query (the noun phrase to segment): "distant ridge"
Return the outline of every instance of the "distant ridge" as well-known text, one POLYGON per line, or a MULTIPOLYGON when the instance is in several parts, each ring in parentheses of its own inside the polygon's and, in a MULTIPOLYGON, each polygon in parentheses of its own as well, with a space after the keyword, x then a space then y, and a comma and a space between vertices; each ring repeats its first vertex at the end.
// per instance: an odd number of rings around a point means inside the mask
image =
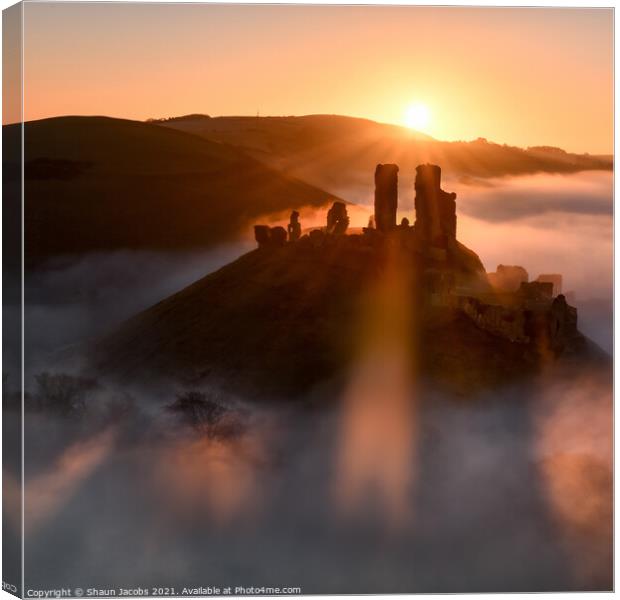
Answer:
POLYGON ((586 170, 612 170, 613 157, 574 154, 549 146, 538 146, 525 149, 491 142, 483 138, 472 141, 443 142, 401 126, 379 123, 371 120, 333 115, 317 115, 278 117, 220 117, 193 119, 189 115, 176 119, 170 119, 160 123, 163 126, 196 134, 212 141, 222 142, 241 148, 263 162, 318 186, 342 193, 350 188, 369 186, 367 174, 378 163, 398 163, 404 184, 409 186, 416 165, 426 163, 438 163, 455 176, 466 176, 482 178, 529 174, 538 172, 557 173, 568 173, 586 170))
POLYGON ((168 122, 191 121, 207 119, 212 118, 206 114, 195 113, 181 116, 165 118, 161 118, 157 119, 153 118, 147 119, 146 123, 147 122, 151 123, 168 122))

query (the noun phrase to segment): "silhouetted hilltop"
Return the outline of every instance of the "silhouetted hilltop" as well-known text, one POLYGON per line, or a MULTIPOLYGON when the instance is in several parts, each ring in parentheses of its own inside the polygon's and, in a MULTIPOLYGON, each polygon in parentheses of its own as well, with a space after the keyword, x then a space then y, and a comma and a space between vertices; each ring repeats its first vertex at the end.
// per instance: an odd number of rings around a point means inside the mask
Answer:
POLYGON ((161 125, 201 135, 207 139, 228 143, 243 148, 257 158, 275 167, 328 190, 342 194, 349 188, 367 184, 367 174, 377 162, 397 163, 404 174, 413 173, 417 164, 428 163, 439 164, 453 176, 492 177, 540 172, 562 173, 593 169, 611 170, 614 162, 608 157, 572 154, 551 147, 521 148, 493 143, 481 138, 474 141, 442 142, 407 128, 361 119, 331 115, 311 115, 298 117, 222 117, 203 119, 168 120, 161 125))
MULTIPOLYGON (((306 392, 314 384, 342 373, 354 358, 357 330, 364 326, 359 317, 361 298, 389 259, 385 252, 376 249, 362 234, 326 237, 317 245, 307 235, 296 243, 253 251, 132 318, 98 344, 95 361, 98 368, 130 379, 150 374, 196 382, 212 377, 230 387, 254 391, 258 397, 268 394, 287 395, 306 392)), ((450 355, 463 354, 458 363, 481 360, 480 350, 489 345, 488 339, 465 319, 455 316, 447 321, 440 319, 429 328, 425 352, 428 359, 450 346, 450 355), (447 328, 456 335, 449 341, 445 339, 447 328)), ((476 277, 476 257, 464 248, 454 254, 453 259, 465 275, 476 277)), ((503 358, 510 350, 510 344, 492 340, 492 345, 499 343, 503 358)), ((415 270, 418 257, 412 254, 409 267, 415 270)), ((495 379, 497 373, 489 370, 488 376, 495 379)))
MULTIPOLYGON (((238 149, 189 134, 151 124, 103 117, 62 117, 25 123, 25 220, 27 264, 34 264, 56 255, 120 249, 158 249, 175 250, 207 247, 228 239, 259 216, 296 206, 321 206, 334 197, 321 190, 278 172, 250 157, 238 149)), ((21 173, 19 164, 4 163, 5 183, 18 186, 21 173)), ((22 133, 19 125, 3 126, 4 143, 10 143, 22 133)), ((5 205, 5 211, 20 210, 18 206, 5 205)))
POLYGON ((211 118, 209 115, 200 113, 191 114, 173 117, 156 119, 152 118, 147 120, 147 122, 168 122, 189 121, 202 120, 211 118))
POLYGON ((346 378, 371 340, 372 357, 402 355, 411 371, 428 380, 462 394, 508 383, 535 373, 558 358, 588 355, 588 344, 577 329, 577 313, 562 294, 560 274, 546 274, 531 282, 523 268, 499 266, 497 273, 487 274, 477 254, 457 241, 456 195, 441 190, 441 170, 435 165, 420 165, 416 170, 415 225, 405 218, 397 225, 398 165, 380 164, 375 171, 375 214, 362 234, 348 234, 347 206, 336 201, 326 215, 326 226, 301 236, 299 214, 293 211, 289 228, 255 225, 258 248, 127 321, 120 328, 97 343, 92 354, 95 368, 125 378, 150 376, 167 377, 196 384, 208 381, 250 394, 253 398, 296 397, 325 381, 346 378))

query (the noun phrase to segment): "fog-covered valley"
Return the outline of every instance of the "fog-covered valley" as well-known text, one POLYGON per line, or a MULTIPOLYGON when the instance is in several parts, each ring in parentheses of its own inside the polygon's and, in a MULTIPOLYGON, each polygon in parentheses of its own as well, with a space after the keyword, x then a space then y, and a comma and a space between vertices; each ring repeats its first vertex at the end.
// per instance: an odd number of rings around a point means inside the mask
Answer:
MULTIPOLYGON (((535 379, 463 399, 414 380, 400 392, 404 402, 394 405, 378 388, 357 402, 356 381, 328 381, 310 392, 309 406, 260 404, 213 386, 189 388, 176 382, 125 384, 82 373, 81 349, 128 318, 255 247, 249 232, 211 251, 175 253, 122 251, 56 259, 27 273, 25 292, 27 383, 25 423, 26 532, 25 551, 29 588, 67 586, 108 588, 110 580, 119 586, 300 586, 305 593, 503 591, 606 589, 611 585, 611 382, 608 368, 548 368, 535 379), (168 407, 194 391, 198 404, 173 411, 168 407)), ((612 201, 610 173, 592 172, 574 175, 550 175, 475 181, 445 179, 443 189, 457 192, 458 238, 478 253, 489 272, 499 263, 523 265, 534 279, 539 273, 563 273, 565 291, 575 291, 581 330, 606 351, 611 352, 612 201)), ((365 226, 372 208, 370 194, 350 211, 352 228, 365 226)), ((315 208, 300 211, 303 227, 322 225, 323 214, 315 208)), ((401 188, 401 215, 413 215, 413 189, 401 188)), ((288 215, 265 215, 267 222, 278 223, 288 215)), ((9 370, 8 390, 16 388, 9 370)), ((15 410, 21 399, 11 396, 15 410)))
MULTIPOLYGON (((564 292, 574 292, 581 330, 609 354, 612 350, 612 200, 612 174, 594 171, 571 175, 539 175, 510 178, 479 180, 445 178, 444 189, 457 192, 458 238, 478 253, 487 271, 494 271, 498 263, 525 266, 532 280, 542 273, 562 273, 564 292)), ((44 266, 27 272, 25 293, 27 351, 31 365, 45 365, 50 353, 101 334, 133 315, 254 248, 252 224, 248 223, 244 231, 213 250, 171 253, 125 250, 52 259, 44 266)), ((356 207, 350 207, 351 227, 365 227, 372 212, 372 184, 369 180, 368 188, 356 207)), ((407 216, 414 221, 413 188, 401 176, 399 217, 407 216)), ((300 211, 302 227, 316 227, 324 224, 325 210, 308 207, 300 211)), ((265 215, 261 221, 273 224, 286 224, 288 212, 265 215)))

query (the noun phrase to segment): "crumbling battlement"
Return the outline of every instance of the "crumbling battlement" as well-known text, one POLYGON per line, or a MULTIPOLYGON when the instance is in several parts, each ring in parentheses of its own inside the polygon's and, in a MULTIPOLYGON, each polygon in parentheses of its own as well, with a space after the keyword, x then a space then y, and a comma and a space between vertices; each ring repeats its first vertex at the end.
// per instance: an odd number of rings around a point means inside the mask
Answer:
POLYGON ((416 217, 415 228, 418 235, 430 245, 444 247, 451 241, 456 240, 456 194, 443 191, 440 186, 441 182, 441 168, 435 165, 426 164, 416 167, 415 192, 416 190, 415 203, 416 217))
POLYGON ((521 284, 529 282, 529 275, 526 269, 521 266, 513 265, 505 265, 501 264, 497 266, 496 271, 487 273, 487 277, 491 285, 499 291, 512 292, 519 290, 521 284))
MULTIPOLYGON (((506 306, 498 304, 488 304, 477 298, 462 296, 458 298, 458 306, 480 329, 513 342, 520 343, 541 342, 548 349, 559 354, 581 337, 577 328, 577 309, 567 304, 565 297, 560 295, 552 299, 548 296, 546 303, 542 306, 539 296, 537 305, 533 305, 526 299, 519 306, 506 306)), ((551 283, 545 283, 550 287, 551 283)))
POLYGON ((275 227, 270 227, 266 225, 254 225, 255 238, 259 248, 283 246, 286 242, 287 238, 287 232, 284 228, 279 226, 275 227))
POLYGON ((487 304, 476 298, 470 297, 459 297, 459 308, 481 329, 495 335, 507 339, 512 342, 528 343, 531 339, 527 333, 527 313, 520 307, 510 307, 492 304, 487 304))
POLYGON ((562 288, 563 283, 563 279, 561 274, 540 274, 535 281, 540 282, 547 282, 552 284, 553 288, 552 294, 555 296, 562 294, 563 289, 562 288))
POLYGON ((350 222, 345 202, 335 201, 327 214, 327 218, 326 233, 332 235, 341 235, 345 234, 350 222))
POLYGON ((299 240, 301 236, 301 225, 299 221, 299 212, 295 210, 291 214, 289 223, 287 227, 288 237, 290 242, 295 242, 299 240))
POLYGON ((541 274, 534 280, 530 282, 527 270, 521 266, 499 264, 496 271, 487 273, 487 278, 489 282, 497 291, 508 292, 518 292, 523 295, 529 296, 541 295, 547 297, 551 297, 556 296, 562 293, 562 289, 563 279, 561 274, 541 274))
POLYGON ((554 287, 552 282, 532 281, 534 282, 521 282, 518 292, 518 295, 526 301, 535 302, 549 302, 553 297, 553 291, 554 287))
POLYGON ((564 295, 560 294, 552 301, 549 317, 549 335, 551 348, 556 351, 563 351, 579 334, 577 326, 578 324, 578 316, 576 308, 568 304, 564 295))

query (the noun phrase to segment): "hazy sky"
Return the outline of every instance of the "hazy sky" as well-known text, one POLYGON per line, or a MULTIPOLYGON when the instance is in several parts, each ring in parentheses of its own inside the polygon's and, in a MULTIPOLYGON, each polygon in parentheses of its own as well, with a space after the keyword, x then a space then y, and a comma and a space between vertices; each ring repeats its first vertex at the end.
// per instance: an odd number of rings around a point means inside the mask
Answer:
POLYGON ((139 119, 201 112, 216 115, 293 115, 320 113, 343 114, 402 124, 409 105, 426 104, 431 116, 426 132, 440 139, 471 139, 479 137, 522 146, 548 144, 579 152, 611 153, 613 149, 613 13, 611 9, 432 8, 376 6, 328 6, 87 4, 25 3, 25 119, 71 114, 98 114, 139 119))

